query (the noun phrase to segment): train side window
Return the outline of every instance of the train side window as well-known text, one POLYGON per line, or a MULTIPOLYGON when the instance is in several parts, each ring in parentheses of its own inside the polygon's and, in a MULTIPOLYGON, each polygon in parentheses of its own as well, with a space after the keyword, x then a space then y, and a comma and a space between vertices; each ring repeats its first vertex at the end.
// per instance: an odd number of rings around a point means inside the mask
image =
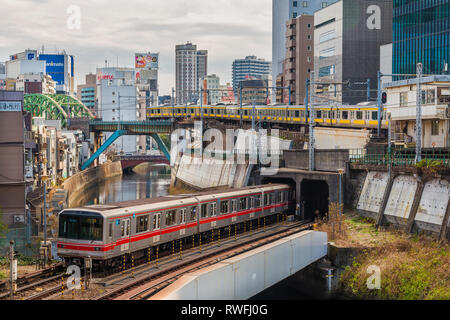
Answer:
POLYGON ((256 195, 255 198, 255 207, 261 207, 261 195, 256 195))
POLYGON ((254 197, 250 197, 249 200, 249 209, 253 209, 254 207, 254 197))
POLYGON ((220 212, 221 214, 225 214, 229 212, 229 201, 227 200, 225 200, 220 202, 220 212))
POLYGON ((145 216, 141 216, 137 217, 136 226, 136 233, 138 233, 143 232, 148 230, 148 215, 143 215, 145 216))
POLYGON ((206 204, 202 204, 201 207, 201 218, 203 218, 207 217, 207 204, 205 203, 206 204))
POLYGON ((350 119, 355 119, 355 111, 350 111, 350 119))
POLYGON ((299 110, 295 110, 295 117, 299 118, 297 117, 299 117, 299 112, 300 114, 299 110))
POLYGON ((236 212, 237 210, 237 201, 238 200, 234 199, 232 201, 232 212, 236 212))
POLYGON ((166 226, 170 226, 175 224, 176 212, 175 210, 169 210, 171 211, 167 211, 166 216, 166 226))
POLYGON ((246 207, 247 198, 243 197, 239 199, 240 201, 240 211, 248 209, 246 207))
POLYGON ((318 119, 322 118, 322 111, 320 110, 316 110, 316 118, 318 119))
POLYGON ((180 215, 181 221, 180 223, 184 224, 186 221, 186 209, 181 209, 181 211, 180 215))
POLYGON ((363 112, 361 111, 356 111, 356 119, 361 120, 363 119, 363 112))
POLYGON ((157 213, 154 215, 153 224, 153 230, 157 230, 160 229, 160 221, 161 213, 157 213))
POLYGON ((336 111, 336 118, 339 119, 340 119, 341 115, 341 111, 336 111))
POLYGON ((195 221, 196 219, 196 207, 191 207, 187 209, 190 210, 190 214, 189 215, 190 217, 190 221, 195 221))
POLYGON ((372 112, 371 111, 372 117, 371 116, 372 120, 378 120, 378 112, 376 111, 372 112))
POLYGON ((264 206, 268 205, 269 203, 269 194, 265 194, 264 197, 264 206))
POLYGON ((342 111, 342 119, 348 119, 348 111, 342 111))
POLYGON ((128 219, 126 219, 121 221, 121 235, 122 237, 126 237, 130 235, 130 220, 128 219))

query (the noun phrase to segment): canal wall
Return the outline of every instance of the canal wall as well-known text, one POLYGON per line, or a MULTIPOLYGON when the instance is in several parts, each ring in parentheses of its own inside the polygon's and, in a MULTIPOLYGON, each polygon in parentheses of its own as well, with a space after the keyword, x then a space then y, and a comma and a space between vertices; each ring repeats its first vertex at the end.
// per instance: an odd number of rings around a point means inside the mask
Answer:
POLYGON ((71 207, 75 204, 80 201, 83 196, 85 190, 91 186, 94 185, 100 181, 108 178, 122 175, 122 169, 120 161, 114 162, 109 161, 101 165, 87 169, 76 174, 64 181, 61 189, 57 190, 55 196, 59 193, 67 193, 66 202, 66 207, 71 207))

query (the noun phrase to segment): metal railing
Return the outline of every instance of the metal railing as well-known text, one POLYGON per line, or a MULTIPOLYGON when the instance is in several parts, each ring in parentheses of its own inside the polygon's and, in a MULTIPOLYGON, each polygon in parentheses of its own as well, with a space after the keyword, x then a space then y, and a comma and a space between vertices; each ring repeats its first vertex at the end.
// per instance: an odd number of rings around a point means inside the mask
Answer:
POLYGON ((394 167, 397 166, 416 166, 425 167, 429 166, 436 167, 442 166, 448 168, 450 167, 450 149, 446 148, 447 149, 433 149, 423 150, 421 157, 423 160, 416 165, 415 158, 415 152, 408 149, 404 149, 392 150, 390 153, 387 149, 385 152, 379 151, 371 152, 364 149, 350 149, 349 154, 350 162, 353 164, 368 165, 382 165, 386 166, 390 164, 394 167))

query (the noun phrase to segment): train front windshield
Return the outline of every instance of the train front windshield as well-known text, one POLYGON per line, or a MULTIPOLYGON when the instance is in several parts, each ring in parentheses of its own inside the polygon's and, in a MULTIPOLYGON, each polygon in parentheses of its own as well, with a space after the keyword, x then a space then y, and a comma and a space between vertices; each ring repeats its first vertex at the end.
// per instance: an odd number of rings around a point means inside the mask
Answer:
POLYGON ((102 241, 103 218, 102 216, 94 213, 89 212, 75 211, 65 211, 59 215, 59 238, 80 240, 102 241))

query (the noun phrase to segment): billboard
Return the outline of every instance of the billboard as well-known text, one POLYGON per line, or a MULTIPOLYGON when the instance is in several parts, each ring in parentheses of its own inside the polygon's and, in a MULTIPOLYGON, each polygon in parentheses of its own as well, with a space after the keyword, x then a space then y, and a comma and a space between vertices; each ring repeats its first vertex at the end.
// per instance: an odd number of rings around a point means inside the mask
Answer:
POLYGON ((46 61, 46 73, 51 76, 54 81, 55 81, 57 85, 64 85, 65 83, 65 55, 61 54, 42 54, 39 56, 39 60, 43 60, 46 61))
POLYGON ((159 54, 157 53, 136 53, 135 56, 135 68, 148 68, 157 69, 158 67, 159 54))

